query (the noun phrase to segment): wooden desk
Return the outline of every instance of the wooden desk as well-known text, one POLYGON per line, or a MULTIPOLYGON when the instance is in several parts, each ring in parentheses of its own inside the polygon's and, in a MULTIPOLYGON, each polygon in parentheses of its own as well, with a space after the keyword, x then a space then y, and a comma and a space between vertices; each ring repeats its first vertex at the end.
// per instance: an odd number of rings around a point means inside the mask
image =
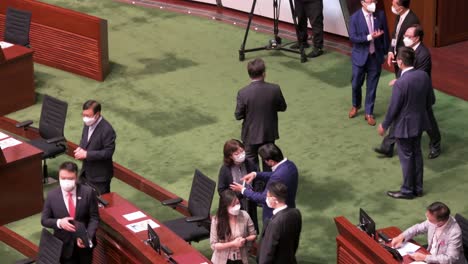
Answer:
POLYGON ((33 50, 20 46, 16 45, 2 50, 5 56, 5 61, 0 62, 0 116, 2 116, 14 112, 32 105, 35 103, 34 79, 33 50))
MULTIPOLYGON (((334 218, 339 234, 336 238, 337 244, 337 264, 371 264, 380 263, 397 264, 399 263, 408 264, 414 261, 407 255, 403 257, 403 262, 399 262, 393 258, 391 254, 384 249, 378 242, 374 240, 344 217, 342 216, 334 218)), ((401 230, 396 227, 389 227, 380 230, 390 237, 394 237, 401 233, 401 230)), ((429 254, 424 248, 420 248, 418 252, 429 254)))
POLYGON ((34 0, 0 0, 0 40, 4 36, 5 17, 7 6, 32 12, 30 32, 30 40, 31 48, 35 51, 34 56, 34 61, 52 67, 67 71, 91 78, 103 82, 109 71, 108 39, 107 20, 64 8, 34 0))
POLYGON ((126 225, 142 221, 147 219, 151 219, 161 226, 154 229, 159 236, 162 243, 171 249, 174 253, 172 257, 180 264, 187 263, 194 264, 207 263, 211 263, 207 258, 157 220, 149 216, 147 213, 143 212, 147 217, 142 218, 132 221, 128 221, 123 215, 141 210, 131 203, 115 193, 110 193, 103 196, 110 204, 104 208, 100 208, 100 214, 101 220, 97 234, 98 244, 94 252, 94 259, 92 263, 167 263, 165 257, 157 253, 149 246, 142 242, 147 239, 147 232, 145 231, 134 233, 126 227, 126 225))
POLYGON ((42 211, 44 201, 43 196, 42 171, 42 151, 27 143, 23 142, 22 144, 7 148, 3 150, 7 163, 0 166, 0 226, 32 215, 42 211))

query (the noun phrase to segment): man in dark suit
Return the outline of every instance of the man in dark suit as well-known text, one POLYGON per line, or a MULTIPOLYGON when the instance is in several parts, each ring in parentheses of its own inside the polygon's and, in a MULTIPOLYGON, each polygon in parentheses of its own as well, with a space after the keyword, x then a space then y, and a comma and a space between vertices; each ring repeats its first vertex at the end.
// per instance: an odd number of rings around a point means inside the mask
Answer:
POLYGON ((262 236, 259 259, 259 264, 273 264, 275 263, 282 264, 286 263, 293 264, 297 263, 295 256, 299 244, 302 225, 302 219, 300 211, 295 208, 290 208, 285 202, 288 195, 288 190, 287 186, 279 182, 274 182, 267 187, 267 196, 266 201, 273 210, 273 216, 267 225, 262 236))
POLYGON ((399 191, 388 191, 387 194, 391 197, 396 198, 411 199, 415 197, 419 197, 423 195, 423 162, 420 145, 422 132, 429 128, 429 119, 427 113, 431 107, 433 99, 433 93, 431 80, 425 72, 420 70, 414 70, 413 66, 415 58, 415 54, 413 49, 408 47, 403 47, 399 49, 397 56, 397 62, 399 67, 402 71, 401 76, 395 83, 393 87, 391 101, 384 122, 379 125, 378 132, 382 137, 390 126, 394 126, 394 133, 398 147, 398 152, 403 173, 403 183, 399 191))
POLYGON ((362 8, 354 13, 350 18, 349 28, 350 30, 350 39, 353 44, 351 57, 352 61, 352 107, 349 113, 349 118, 354 118, 361 107, 362 99, 362 86, 366 78, 365 118, 369 125, 374 126, 376 123, 373 114, 376 92, 381 72, 381 66, 384 60, 385 52, 388 46, 388 33, 385 16, 383 11, 375 12, 376 4, 376 0, 361 0, 362 8))
POLYGON ((323 54, 323 18, 323 0, 295 0, 295 11, 298 18, 299 43, 294 44, 291 48, 298 49, 301 43, 305 48, 309 48, 309 44, 307 42, 308 36, 307 32, 308 28, 307 20, 308 18, 312 27, 313 37, 313 44, 314 48, 307 56, 312 58, 317 57, 323 54))
POLYGON ((83 183, 89 183, 100 192, 99 194, 109 193, 111 180, 113 176, 113 162, 112 158, 115 148, 116 133, 110 123, 101 116, 101 104, 94 100, 88 100, 83 105, 83 112, 82 112, 84 124, 81 141, 79 147, 74 151, 75 159, 83 161, 82 169, 80 179, 83 183))
POLYGON ((286 201, 287 205, 292 208, 296 208, 295 200, 298 184, 298 171, 296 165, 291 161, 284 157, 281 150, 273 143, 268 143, 259 148, 259 153, 262 158, 268 165, 272 167, 273 172, 252 172, 241 178, 250 184, 255 179, 266 181, 266 189, 262 192, 256 192, 237 183, 231 183, 231 189, 237 192, 241 192, 245 197, 256 202, 258 204, 262 204, 263 208, 263 221, 270 219, 274 210, 267 206, 265 198, 266 200, 268 186, 274 182, 280 182, 284 184, 288 187, 288 197, 286 201))
POLYGON ((398 77, 398 68, 396 64, 393 64, 396 56, 396 54, 400 47, 404 47, 405 46, 403 41, 404 35, 409 26, 416 24, 419 24, 419 20, 415 13, 410 10, 409 8, 411 0, 392 0, 392 11, 396 16, 396 21, 395 25, 394 30, 391 36, 392 37, 391 44, 388 50, 387 62, 388 66, 394 65, 395 73, 396 77, 398 77))
MULTIPOLYGON (((278 125, 278 116, 277 112, 286 110, 287 105, 280 89, 278 85, 265 82, 265 65, 262 59, 258 58, 249 62, 247 67, 248 73, 251 79, 251 83, 239 91, 237 97, 237 103, 235 113, 235 118, 239 120, 243 119, 241 138, 245 146, 246 158, 254 162, 259 168, 258 151, 259 147, 267 143, 272 143, 279 138, 278 125)), ((269 170, 264 162, 263 170, 269 170)))
MULTIPOLYGON (((424 34, 422 27, 416 24, 411 26, 406 30, 403 41, 406 47, 409 47, 415 50, 415 56, 414 69, 423 71, 427 73, 430 78, 431 76, 432 63, 431 60, 431 55, 428 48, 422 42, 424 34)), ((429 149, 430 147, 429 159, 437 158, 441 152, 440 141, 441 143, 441 137, 438 125, 431 107, 428 113, 430 124, 430 128, 427 132, 430 138, 429 149)), ((380 147, 373 150, 378 153, 388 157, 393 157, 395 139, 393 131, 393 127, 390 127, 388 135, 385 136, 380 147)), ((397 77, 401 76, 401 70, 398 68, 397 77)), ((397 79, 390 81, 391 87, 397 79)), ((435 102, 435 96, 432 104, 433 106, 435 102)))
POLYGON ((63 242, 61 261, 62 264, 88 264, 92 263, 92 251, 96 243, 95 233, 98 226, 99 220, 98 204, 96 194, 90 187, 78 184, 77 181, 78 168, 76 164, 72 162, 64 162, 59 168, 59 176, 60 186, 50 191, 45 202, 41 217, 41 224, 45 227, 54 229, 54 235, 63 242), (81 237, 77 236, 75 231, 79 232, 76 225, 77 221, 83 224, 86 230, 88 241, 83 241, 81 237))

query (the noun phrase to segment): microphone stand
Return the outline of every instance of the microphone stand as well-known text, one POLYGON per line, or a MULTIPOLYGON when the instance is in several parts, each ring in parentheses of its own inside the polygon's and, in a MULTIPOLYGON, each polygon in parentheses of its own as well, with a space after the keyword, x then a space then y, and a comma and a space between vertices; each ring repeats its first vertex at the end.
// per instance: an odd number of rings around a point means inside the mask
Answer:
MULTIPOLYGON (((243 41, 240 48, 239 53, 239 60, 244 62, 245 58, 245 53, 257 51, 262 50, 280 50, 300 54, 301 63, 307 62, 307 57, 305 54, 303 43, 299 41, 298 42, 300 45, 299 50, 290 49, 284 46, 288 45, 292 43, 287 43, 281 46, 282 40, 278 35, 279 31, 279 8, 278 3, 282 0, 273 0, 273 27, 274 39, 271 39, 268 45, 260 47, 248 49, 245 48, 249 32, 255 9, 257 0, 253 0, 252 6, 251 10, 249 14, 249 18, 246 29, 243 41)), ((299 40, 299 34, 297 21, 297 17, 295 13, 295 9, 292 0, 289 0, 292 18, 294 25, 296 33, 297 40, 299 40)))

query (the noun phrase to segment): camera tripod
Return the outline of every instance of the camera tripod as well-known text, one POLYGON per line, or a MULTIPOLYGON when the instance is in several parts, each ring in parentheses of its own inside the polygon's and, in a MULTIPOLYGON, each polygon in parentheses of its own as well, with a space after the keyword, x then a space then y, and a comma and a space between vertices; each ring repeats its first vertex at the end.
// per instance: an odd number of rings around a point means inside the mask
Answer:
POLYGON ((284 47, 292 43, 286 43, 282 46, 282 39, 278 36, 279 28, 278 29, 279 21, 279 8, 278 3, 282 0, 273 0, 273 21, 274 29, 273 27, 274 39, 270 40, 268 45, 260 47, 248 49, 245 49, 246 44, 248 36, 256 5, 257 0, 253 0, 252 7, 249 16, 249 18, 244 37, 243 42, 239 51, 239 60, 244 61, 245 57, 245 53, 257 51, 262 50, 280 50, 300 54, 300 58, 302 63, 307 62, 307 57, 305 54, 303 42, 299 40, 299 34, 297 20, 294 7, 292 0, 289 0, 291 11, 291 13, 296 33, 296 35, 299 45, 299 50, 284 47))

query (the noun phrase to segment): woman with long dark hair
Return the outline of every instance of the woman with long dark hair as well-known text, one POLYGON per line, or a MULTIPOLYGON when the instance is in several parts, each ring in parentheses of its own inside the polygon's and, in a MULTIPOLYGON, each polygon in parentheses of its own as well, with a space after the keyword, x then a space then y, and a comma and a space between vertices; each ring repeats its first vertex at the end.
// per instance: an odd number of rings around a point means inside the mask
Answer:
MULTIPOLYGON (((247 174, 254 171, 258 171, 257 166, 252 162, 246 159, 245 158, 245 146, 238 140, 232 139, 225 142, 223 150, 223 165, 221 166, 218 178, 218 192, 219 194, 228 189, 233 182, 243 184, 241 178, 247 174)), ((241 209, 246 210, 253 221, 255 228, 258 233, 257 204, 253 201, 248 200, 239 192, 237 197, 239 200, 241 205, 241 209)), ((264 183, 257 180, 254 180, 253 184, 255 188, 261 185, 264 186, 264 183)))
POLYGON ((252 221, 248 213, 240 209, 240 204, 236 194, 234 191, 227 189, 220 194, 219 205, 217 213, 213 218, 211 223, 210 240, 211 247, 214 252, 211 260, 215 264, 248 264, 248 244, 256 239, 256 232, 252 221))

